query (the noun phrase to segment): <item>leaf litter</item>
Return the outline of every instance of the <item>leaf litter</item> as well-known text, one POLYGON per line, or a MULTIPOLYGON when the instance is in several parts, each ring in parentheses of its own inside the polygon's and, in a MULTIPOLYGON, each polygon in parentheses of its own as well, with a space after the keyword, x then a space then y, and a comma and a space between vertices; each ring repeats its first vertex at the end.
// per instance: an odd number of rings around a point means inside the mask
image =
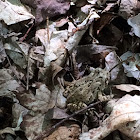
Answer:
MULTIPOLYGON (((140 139, 139 130, 140 121, 139 88, 140 71, 139 64, 140 60, 139 53, 140 36, 139 29, 139 20, 140 2, 137 0, 116 0, 112 1, 108 0, 65 0, 41 0, 5 0, 0 0, 0 91, 0 139, 7 139, 44 140, 62 139, 71 140, 84 140, 115 139, 116 137, 122 140, 130 139, 135 140, 140 139), (109 72, 110 76, 106 82, 110 84, 104 90, 104 95, 107 96, 113 94, 112 98, 106 102, 95 100, 90 104, 83 108, 75 112, 70 112, 67 106, 67 99, 63 95, 68 86, 72 86, 72 80, 76 82, 90 74, 92 70, 100 67, 109 72)), ((77 83, 78 87, 74 90, 75 93, 80 91, 83 87, 77 83)), ((96 83, 100 83, 99 79, 96 83)), ((85 87, 89 92, 89 88, 85 87)), ((95 90, 99 91, 97 87, 95 90)))

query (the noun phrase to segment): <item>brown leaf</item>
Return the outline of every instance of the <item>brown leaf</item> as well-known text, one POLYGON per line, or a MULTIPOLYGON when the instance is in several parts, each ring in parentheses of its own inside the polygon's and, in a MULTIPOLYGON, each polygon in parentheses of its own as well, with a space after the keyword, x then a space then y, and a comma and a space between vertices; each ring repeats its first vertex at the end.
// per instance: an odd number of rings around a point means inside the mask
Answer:
POLYGON ((49 108, 50 102, 52 102, 51 98, 50 100, 51 96, 51 92, 50 91, 45 84, 40 84, 40 86, 37 90, 36 88, 36 95, 33 94, 28 92, 29 91, 25 91, 21 93, 15 93, 17 98, 22 106, 26 107, 26 108, 35 112, 39 112, 43 113, 47 112, 49 108))
POLYGON ((28 115, 28 114, 23 117, 23 122, 21 124, 21 128, 24 130, 25 134, 28 139, 32 139, 32 140, 36 138, 34 137, 37 137, 42 131, 42 126, 44 119, 45 114, 38 114, 34 116, 28 115))
POLYGON ((60 127, 47 138, 43 139, 46 140, 53 140, 60 139, 63 140, 61 139, 70 140, 78 140, 78 138, 80 134, 80 129, 79 125, 75 124, 72 124, 72 125, 65 127, 67 126, 62 126, 60 127))
POLYGON ((46 20, 47 17, 53 17, 59 15, 64 14, 69 10, 70 6, 70 0, 21 0, 21 2, 30 6, 31 6, 31 7, 36 9, 35 14, 35 18, 36 24, 38 24, 45 20, 46 20))
POLYGON ((54 62, 52 62, 51 65, 52 71, 53 73, 52 77, 52 81, 54 84, 54 80, 58 78, 55 77, 58 77, 62 75, 64 75, 65 71, 62 67, 58 65, 54 62))
POLYGON ((117 16, 112 14, 112 13, 104 13, 99 17, 101 18, 96 21, 98 22, 95 22, 94 29, 95 33, 98 35, 103 28, 113 20, 113 19, 117 16))

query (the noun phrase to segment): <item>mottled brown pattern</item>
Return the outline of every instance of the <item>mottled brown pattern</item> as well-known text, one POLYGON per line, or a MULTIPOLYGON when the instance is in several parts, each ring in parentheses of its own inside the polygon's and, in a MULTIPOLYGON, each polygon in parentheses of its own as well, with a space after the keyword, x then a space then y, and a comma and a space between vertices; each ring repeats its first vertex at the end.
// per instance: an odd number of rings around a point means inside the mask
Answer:
POLYGON ((109 76, 110 78, 109 72, 104 70, 100 68, 96 68, 87 76, 86 76, 81 79, 75 81, 70 84, 72 85, 67 86, 67 87, 64 93, 64 96, 67 97, 67 104, 68 108, 72 111, 75 111, 80 109, 84 107, 92 102, 96 99, 102 100, 100 101, 106 100, 110 98, 110 95, 106 96, 103 95, 103 91, 107 85, 108 84, 109 76))

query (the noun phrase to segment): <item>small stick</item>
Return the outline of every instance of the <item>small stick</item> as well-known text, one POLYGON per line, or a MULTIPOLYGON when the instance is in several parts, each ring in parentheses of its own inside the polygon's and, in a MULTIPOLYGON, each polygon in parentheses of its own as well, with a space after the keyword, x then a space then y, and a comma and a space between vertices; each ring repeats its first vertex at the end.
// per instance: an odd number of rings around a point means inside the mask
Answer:
POLYGON ((49 28, 49 17, 47 15, 47 23, 46 21, 47 28, 47 32, 48 42, 50 45, 50 41, 49 28))
POLYGON ((33 140, 42 140, 46 137, 50 135, 53 131, 66 121, 78 114, 79 114, 84 111, 102 102, 100 101, 98 101, 98 102, 90 104, 90 105, 78 111, 77 111, 74 113, 70 115, 66 118, 62 120, 53 126, 48 130, 45 130, 36 138, 33 140))
POLYGON ((34 25, 34 23, 32 23, 31 27, 28 29, 24 36, 19 39, 22 43, 26 38, 28 34, 34 25))
POLYGON ((110 72, 115 68, 120 65, 124 62, 128 61, 128 60, 133 58, 135 56, 130 56, 130 57, 125 60, 124 60, 117 64, 108 71, 110 72))
POLYGON ((29 80, 30 72, 29 74, 30 64, 30 58, 31 50, 33 46, 31 44, 28 51, 27 65, 27 69, 26 80, 26 89, 28 92, 29 88, 29 80))

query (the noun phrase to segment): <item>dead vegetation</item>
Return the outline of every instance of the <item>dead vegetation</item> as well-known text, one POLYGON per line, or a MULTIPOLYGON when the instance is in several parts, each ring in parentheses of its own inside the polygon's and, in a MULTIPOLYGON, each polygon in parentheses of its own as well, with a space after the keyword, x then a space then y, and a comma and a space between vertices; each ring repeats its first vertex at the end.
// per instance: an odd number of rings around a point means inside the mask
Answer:
POLYGON ((52 0, 0 0, 0 93, 0 139, 29 140, 108 140, 140 140, 140 122, 140 82, 140 54, 139 50, 140 42, 140 13, 140 2, 136 0, 52 0))

